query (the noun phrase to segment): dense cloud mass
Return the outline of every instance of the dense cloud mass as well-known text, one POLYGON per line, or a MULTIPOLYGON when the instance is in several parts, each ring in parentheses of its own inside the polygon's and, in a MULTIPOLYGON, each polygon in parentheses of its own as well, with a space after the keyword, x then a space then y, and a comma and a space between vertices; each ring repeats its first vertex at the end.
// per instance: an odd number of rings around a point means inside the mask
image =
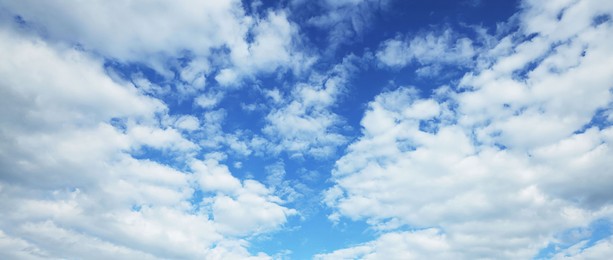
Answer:
POLYGON ((590 0, 520 1, 506 14, 483 1, 450 4, 448 9, 389 1, 284 1, 272 4, 259 1, 123 1, 0 1, 0 229, 0 258, 8 259, 444 259, 603 259, 613 254, 613 52, 613 2, 590 0), (477 23, 461 13, 473 10, 499 12, 495 21, 477 23))

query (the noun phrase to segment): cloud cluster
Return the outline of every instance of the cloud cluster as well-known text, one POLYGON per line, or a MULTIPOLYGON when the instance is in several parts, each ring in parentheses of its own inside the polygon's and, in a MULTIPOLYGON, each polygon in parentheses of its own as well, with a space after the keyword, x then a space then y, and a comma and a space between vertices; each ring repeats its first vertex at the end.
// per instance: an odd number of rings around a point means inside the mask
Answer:
POLYGON ((341 63, 336 65, 324 74, 313 73, 307 83, 298 83, 291 91, 288 98, 280 97, 281 93, 277 89, 269 94, 276 104, 266 117, 267 124, 262 131, 271 138, 274 144, 273 151, 285 151, 294 156, 301 157, 306 155, 314 157, 329 157, 336 152, 337 147, 346 143, 346 138, 340 134, 343 118, 332 111, 338 98, 346 91, 346 84, 356 69, 356 65, 359 61, 355 55, 348 55, 341 63))
MULTIPOLYGON (((608 68, 613 67, 613 53, 608 45, 613 39, 613 25, 608 17, 613 16, 613 6, 591 1, 529 1, 524 4, 518 31, 500 40, 493 50, 506 54, 495 57, 491 65, 465 75, 457 86, 439 88, 431 98, 421 97, 414 88, 402 88, 381 94, 371 103, 362 121, 362 137, 349 146, 347 154, 337 161, 333 176, 335 185, 326 192, 326 203, 337 210, 329 217, 336 222, 342 217, 365 220, 383 235, 371 242, 321 255, 321 259, 338 257, 376 259, 393 259, 406 255, 418 258, 531 258, 553 241, 556 235, 568 229, 587 226, 595 220, 612 217, 613 195, 609 187, 613 181, 611 112, 613 100, 611 85, 613 77, 608 68), (415 231, 401 231, 408 228, 415 231)), ((608 241, 601 241, 592 251, 609 250, 608 241)), ((388 42, 379 58, 384 58, 394 45, 388 42)), ((584 249, 586 256, 593 249, 584 249)))
POLYGON ((311 57, 301 52, 296 48, 300 43, 295 25, 290 22, 284 10, 268 10, 247 15, 240 0, 204 1, 182 0, 171 3, 160 1, 133 1, 129 3, 119 3, 99 1, 66 4, 59 1, 47 1, 43 3, 28 1, 3 1, 2 6, 10 15, 16 16, 33 30, 43 33, 51 40, 81 46, 86 50, 95 52, 107 58, 120 61, 145 64, 168 79, 179 78, 181 83, 176 84, 180 94, 193 94, 203 89, 208 81, 224 86, 236 86, 245 78, 249 78, 261 73, 271 73, 278 69, 282 71, 290 70, 299 73, 311 64, 311 57))
POLYGON ((143 94, 132 84, 111 79, 104 69, 102 60, 84 52, 47 43, 38 38, 3 26, 0 30, 0 56, 4 57, 0 69, 0 89, 3 101, 0 105, 0 144, 0 189, 2 216, 0 223, 0 245, 3 258, 86 258, 109 259, 203 258, 210 259, 247 258, 270 258, 262 253, 254 255, 247 251, 248 243, 244 238, 279 229, 295 211, 282 206, 283 202, 261 183, 253 180, 242 181, 234 177, 215 155, 198 160, 199 146, 183 134, 199 127, 199 119, 190 115, 172 119, 165 104, 160 100, 143 94), (138 154, 164 154, 164 159, 151 155, 139 160, 138 154))

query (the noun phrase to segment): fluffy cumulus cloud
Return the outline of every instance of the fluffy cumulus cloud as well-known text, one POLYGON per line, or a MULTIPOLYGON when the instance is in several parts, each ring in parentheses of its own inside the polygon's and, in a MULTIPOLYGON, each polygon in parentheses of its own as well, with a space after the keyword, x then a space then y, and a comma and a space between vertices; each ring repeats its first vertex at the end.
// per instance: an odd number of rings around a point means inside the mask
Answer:
POLYGON ((210 192, 215 192, 217 196, 204 199, 201 206, 210 208, 215 222, 224 233, 240 235, 244 235, 269 231, 277 228, 280 224, 285 222, 287 217, 291 215, 296 214, 295 210, 285 208, 279 205, 283 201, 277 197, 273 196, 271 190, 255 180, 246 180, 243 182, 232 176, 230 172, 226 166, 219 164, 215 159, 210 159, 203 162, 199 161, 195 162, 192 168, 196 170, 197 181, 203 191, 210 192), (245 216, 251 216, 246 219, 245 216))
POLYGON ((210 80, 224 86, 236 86, 242 79, 252 77, 259 73, 268 73, 278 70, 292 70, 298 73, 308 67, 310 58, 295 47, 299 42, 295 25, 290 22, 284 9, 247 15, 240 0, 198 1, 183 0, 174 2, 156 1, 133 1, 126 3, 101 1, 73 3, 69 4, 58 1, 47 1, 43 3, 28 1, 2 1, 3 10, 14 16, 18 16, 20 20, 35 30, 42 32, 51 40, 70 43, 122 62, 144 63, 169 79, 175 78, 177 73, 182 82, 176 83, 178 94, 188 95, 199 92, 210 80), (210 60, 211 54, 225 54, 210 60), (186 58, 191 62, 177 61, 186 58))
MULTIPOLYGON (((333 176, 335 185, 326 192, 326 203, 337 210, 329 217, 337 222, 343 217, 365 220, 383 234, 374 241, 322 255, 321 258, 344 258, 390 259, 406 257, 442 259, 453 258, 533 258, 558 235, 568 229, 587 226, 601 218, 611 218, 613 201, 610 185, 613 181, 612 144, 613 130, 609 117, 613 100, 610 68, 613 64, 613 53, 608 45, 613 39, 613 25, 607 17, 613 16, 613 5, 592 1, 528 1, 523 4, 518 31, 501 39, 493 49, 506 55, 499 55, 486 68, 466 74, 456 87, 440 87, 431 97, 425 97, 413 88, 401 88, 381 94, 371 103, 362 121, 362 137, 349 146, 347 154, 337 161, 333 176), (508 44, 511 39, 531 39, 508 44), (418 230, 413 232, 400 231, 407 228, 418 230)), ((579 258, 610 252, 610 241, 604 240, 587 249, 580 244, 557 256, 575 256, 579 258)), ((385 43, 378 59, 393 65, 405 60, 402 56, 388 54, 404 43, 392 40, 385 43)), ((458 41, 454 45, 459 48, 463 45, 458 41)))
POLYGON ((273 195, 271 190, 255 180, 242 181, 234 177, 222 163, 212 157, 201 160, 194 157, 200 147, 182 134, 200 128, 200 120, 192 115, 169 120, 168 108, 163 101, 143 94, 132 84, 111 79, 104 69, 102 60, 84 52, 49 43, 23 32, 2 27, 0 49, 3 61, 0 67, 1 102, 0 159, 1 168, 0 189, 2 216, 0 221, 2 257, 14 259, 72 258, 125 259, 191 258, 223 259, 234 258, 269 258, 265 253, 251 254, 246 248, 250 245, 244 238, 279 228, 296 211, 282 206, 283 201, 273 195), (179 161, 162 163, 153 159, 139 159, 135 155, 158 151, 179 161), (180 161, 189 162, 183 168, 180 161), (203 189, 207 194, 196 195, 203 189))

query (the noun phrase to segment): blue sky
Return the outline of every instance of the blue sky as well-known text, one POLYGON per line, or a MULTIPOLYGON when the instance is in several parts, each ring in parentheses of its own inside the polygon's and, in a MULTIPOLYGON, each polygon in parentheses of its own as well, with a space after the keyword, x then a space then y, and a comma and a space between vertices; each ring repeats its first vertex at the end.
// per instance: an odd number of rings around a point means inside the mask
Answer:
POLYGON ((495 0, 433 1, 367 0, 206 1, 0 1, 0 227, 0 259, 603 259, 613 254, 613 46, 613 3, 595 0, 509 1, 495 0))

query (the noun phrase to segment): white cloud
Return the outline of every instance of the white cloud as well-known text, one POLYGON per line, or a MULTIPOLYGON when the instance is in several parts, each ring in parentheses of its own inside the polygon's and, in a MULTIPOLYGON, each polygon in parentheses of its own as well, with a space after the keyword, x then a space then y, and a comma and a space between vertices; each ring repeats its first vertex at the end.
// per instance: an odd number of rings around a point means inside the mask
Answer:
POLYGON ((194 116, 190 115, 184 115, 177 118, 175 123, 175 127, 182 130, 187 131, 194 131, 200 128, 200 122, 198 118, 194 116))
POLYGON ((206 207, 210 207, 213 218, 221 231, 233 235, 246 235, 254 232, 259 233, 275 229, 285 222, 287 217, 298 213, 294 210, 288 209, 277 204, 282 201, 271 193, 273 192, 257 181, 251 180, 246 180, 242 182, 231 175, 230 171, 225 165, 221 165, 215 160, 210 159, 202 162, 198 161, 192 166, 195 170, 197 181, 203 191, 219 193, 213 198, 205 199, 203 202, 206 207), (249 218, 245 218, 248 214, 249 218))
MULTIPOLYGON (((324 0, 314 2, 321 9, 320 13, 309 18, 308 23, 324 31, 327 35, 328 46, 330 51, 334 51, 339 45, 351 43, 364 36, 365 32, 370 29, 370 24, 374 16, 379 12, 387 9, 391 1, 385 0, 381 1, 377 0, 348 0, 344 1, 324 0)), ((299 7, 306 2, 294 1, 294 4, 299 7)), ((310 0, 307 4, 314 4, 310 0)))
POLYGON ((223 109, 218 109, 216 110, 209 110, 203 113, 201 121, 201 127, 190 133, 190 137, 193 142, 197 143, 206 150, 211 151, 222 151, 225 153, 231 153, 235 155, 248 156, 254 153, 258 153, 261 151, 266 150, 269 143, 261 137, 241 130, 237 130, 229 133, 224 131, 224 124, 228 113, 223 109))
POLYGON ((226 69, 222 69, 219 74, 215 77, 215 79, 220 85, 225 86, 234 85, 238 82, 239 78, 238 74, 235 70, 227 68, 226 69))
POLYGON ((376 55, 380 62, 388 66, 393 67, 402 67, 407 65, 412 60, 413 56, 409 50, 409 46, 405 42, 400 39, 391 39, 384 42, 379 50, 376 55))
POLYGON ((60 227, 49 221, 33 223, 23 227, 24 233, 29 235, 29 239, 38 244, 45 244, 49 245, 49 253, 46 257, 52 257, 87 256, 93 259, 117 258, 122 259, 136 258, 145 259, 155 259, 155 257, 146 253, 119 246, 70 230, 60 227), (93 256, 91 252, 97 252, 93 256))
POLYGON ((207 148, 214 148, 218 147, 221 143, 225 141, 222 125, 226 116, 226 112, 222 108, 217 110, 207 111, 203 114, 202 123, 202 131, 206 138, 202 138, 199 142, 200 145, 207 148))
POLYGON ((242 162, 238 161, 239 162, 236 162, 233 164, 234 168, 239 169, 241 169, 243 166, 242 162))
POLYGON ((182 99, 190 97, 200 92, 205 89, 207 77, 206 77, 211 71, 211 66, 208 60, 202 58, 198 58, 191 61, 184 67, 180 70, 179 75, 180 82, 176 86, 179 98, 182 99))
POLYGON ((360 245, 345 249, 338 250, 328 254, 315 255, 315 259, 407 259, 423 259, 423 255, 436 255, 435 259, 445 259, 458 258, 457 254, 448 253, 449 247, 446 240, 446 236, 435 229, 427 229, 413 232, 402 232, 385 234, 373 241, 360 245))
POLYGON ((288 20, 287 14, 283 11, 275 12, 269 11, 265 17, 259 20, 253 28, 253 41, 246 48, 239 51, 233 51, 231 55, 234 62, 239 68, 260 71, 271 72, 283 64, 291 64, 295 66, 298 72, 302 66, 297 63, 291 63, 293 58, 302 59, 306 57, 291 57, 295 55, 301 55, 301 53, 293 49, 293 38, 297 33, 298 28, 288 20))
POLYGON ((3 79, 3 96, 7 98, 6 109, 4 115, 15 120, 31 120, 41 125, 79 120, 92 124, 108 119, 112 116, 139 116, 165 109, 164 105, 157 100, 138 95, 136 89, 131 86, 119 86, 109 78, 105 76, 99 60, 89 58, 83 53, 69 49, 62 49, 56 52, 51 50, 47 44, 35 38, 17 39, 18 36, 2 28, 0 32, 4 40, 2 44, 3 55, 8 61, 0 66, 3 74, 8 76, 3 79), (40 114, 17 114, 16 107, 28 105, 39 109, 40 114), (45 110, 44 103, 53 106, 53 110, 45 110), (9 87, 15 88, 19 87, 19 91, 9 92, 9 87), (37 74, 27 74, 32 70, 37 74), (75 73, 82 77, 74 77, 75 73), (98 106, 106 108, 98 110, 98 106), (51 71, 47 68, 56 68, 51 71), (40 88, 44 85, 50 87, 40 88))
POLYGON ((128 128, 127 134, 134 143, 135 144, 146 145, 153 148, 161 150, 165 148, 172 150, 186 152, 192 150, 197 150, 198 148, 194 143, 182 137, 181 133, 173 128, 162 129, 154 127, 138 125, 135 125, 128 128))
MULTIPOLYGON (((198 161, 191 156, 199 147, 176 129, 191 130, 199 126, 199 118, 182 117, 175 121, 168 115, 168 109, 162 101, 145 95, 127 82, 114 81, 104 71, 102 61, 83 52, 48 44, 39 39, 0 27, 0 54, 4 61, 0 66, 0 94, 7 100, 0 103, 0 163, 2 170, 0 177, 0 208, 4 209, 0 224, 0 244, 2 256, 24 258, 118 258, 125 259, 250 257, 246 238, 281 227, 295 211, 282 206, 283 201, 272 195, 268 188, 258 182, 237 180, 219 161, 198 161), (143 147, 156 151, 171 151, 167 159, 179 158, 188 165, 178 170, 155 160, 160 158, 137 159, 129 153, 139 153, 143 147), (214 194, 204 192, 203 203, 213 206, 199 208, 195 191, 199 189, 220 190, 214 194), (207 180, 205 185, 198 185, 197 175, 207 180), (200 164, 214 165, 209 169, 199 169, 200 164), (200 175, 217 177, 206 179, 200 175), (248 209, 250 214, 241 214, 248 209), (235 217, 240 215, 240 223, 235 217)), ((270 258, 262 253, 256 253, 256 258, 270 258)))
POLYGON ((195 98, 194 103, 199 106, 205 109, 208 109, 213 108, 218 105, 221 100, 222 100, 223 96, 221 93, 204 93, 195 98))
POLYGON ((377 59, 382 65, 395 68, 400 68, 415 62, 422 66, 418 71, 421 76, 436 76, 440 70, 437 66, 450 65, 465 67, 470 67, 474 62, 473 60, 478 52, 478 49, 470 38, 459 35, 449 28, 441 32, 432 32, 419 34, 411 38, 403 39, 399 37, 383 42, 376 54, 377 59))
POLYGON ((213 78, 220 84, 225 86, 236 85, 245 77, 251 77, 259 73, 271 73, 279 69, 300 73, 312 63, 312 58, 298 50, 298 29, 291 23, 284 10, 271 10, 261 17, 257 14, 250 16, 245 13, 242 2, 237 0, 203 1, 182 0, 170 3, 162 1, 136 1, 128 3, 118 3, 103 1, 67 4, 60 1, 48 1, 40 3, 30 1, 4 2, 0 5, 10 14, 19 15, 31 28, 39 28, 50 40, 70 44, 78 44, 84 48, 121 62, 135 62, 147 65, 168 79, 174 78, 177 71, 181 83, 176 85, 180 98, 190 97, 205 88, 208 78, 213 78), (186 56, 192 60, 186 64, 179 62, 167 63, 186 56), (222 67, 217 73, 211 66, 222 67))
MULTIPOLYGON (((379 95, 372 101, 361 123, 363 137, 349 146, 346 154, 337 162, 333 173, 334 186, 326 192, 325 202, 336 209, 329 219, 340 221, 342 216, 357 220, 366 220, 375 229, 384 232, 377 240, 334 252, 323 256, 338 257, 338 254, 353 258, 392 259, 399 256, 415 256, 416 258, 497 258, 499 259, 533 258, 556 234, 573 227, 582 227, 599 218, 611 218, 612 193, 605 187, 613 181, 610 125, 589 125, 598 110, 611 110, 613 77, 605 68, 613 67, 613 50, 609 44, 613 40, 612 22, 606 22, 595 26, 592 18, 603 13, 613 14, 609 6, 596 7, 598 1, 551 2, 528 2, 522 12, 519 31, 509 37, 525 39, 526 35, 538 31, 540 33, 528 41, 510 43, 503 37, 498 46, 492 46, 500 56, 490 56, 492 52, 484 52, 493 62, 462 78, 458 91, 442 88, 431 98, 420 97, 414 89, 402 88, 379 95), (405 233, 396 229, 437 227, 436 235, 414 243, 405 242, 400 245, 389 237, 408 239, 421 233, 405 233), (445 250, 422 250, 436 240, 445 250), (555 2, 561 4, 550 11, 548 6, 555 2), (564 13, 559 22, 556 15, 564 13)), ((603 242, 593 249, 607 248, 608 242, 603 242)), ((433 58, 450 47, 435 51, 433 58)))
POLYGON ((326 157, 332 155, 338 147, 346 142, 346 138, 338 133, 339 125, 343 118, 330 111, 337 99, 345 90, 345 85, 352 72, 356 57, 351 55, 344 59, 343 63, 337 65, 324 75, 314 73, 308 83, 298 83, 288 97, 283 98, 278 90, 272 90, 265 93, 277 104, 266 117, 267 124, 262 131, 273 141, 272 151, 276 153, 283 151, 299 157, 306 155, 316 157, 326 157))
MULTIPOLYGON (((156 95, 160 96, 167 95, 170 91, 170 87, 166 85, 167 86, 160 86, 151 82, 141 73, 133 73, 131 80, 135 87, 141 92, 145 94, 156 95)), ((111 74, 115 71, 109 70, 109 76, 118 81, 120 81, 120 77, 111 74)))
POLYGON ((270 165, 265 168, 267 173, 266 182, 273 190, 274 188, 274 193, 288 202, 294 202, 305 196, 294 188, 294 186, 304 187, 302 184, 294 180, 290 180, 286 178, 286 174, 285 165, 282 161, 278 161, 277 163, 270 165))
POLYGON ((598 241, 595 245, 587 246, 587 240, 582 241, 558 253, 551 257, 551 259, 559 260, 560 259, 574 259, 605 259, 609 257, 613 252, 613 242, 610 238, 598 241))
POLYGON ((33 245, 22 239, 7 236, 4 232, 0 231, 0 256, 4 259, 48 259, 48 253, 44 252, 34 245, 33 245))
POLYGON ((278 205, 280 201, 269 192, 264 186, 257 182, 248 179, 244 184, 244 189, 236 197, 224 196, 217 196, 212 203, 213 214, 215 221, 219 226, 219 230, 227 234, 240 235, 257 234, 278 229, 281 224, 285 223, 288 217, 296 214, 296 210, 290 210, 278 205), (246 219, 245 216, 251 216, 246 219))
POLYGON ((202 189, 207 191, 216 192, 233 193, 241 188, 241 184, 239 180, 233 177, 227 167, 223 165, 220 165, 217 161, 213 160, 208 160, 204 162, 196 162, 191 166, 196 172, 200 173, 196 177, 199 184, 202 189))
POLYGON ((355 55, 351 54, 345 57, 342 62, 323 73, 313 72, 306 83, 297 83, 289 94, 284 97, 277 89, 265 93, 276 103, 266 117, 267 124, 263 130, 264 134, 271 139, 273 146, 269 149, 275 153, 282 151, 288 152, 292 156, 301 157, 306 155, 318 158, 328 157, 334 153, 338 147, 346 143, 346 137, 340 133, 344 119, 332 111, 336 106, 338 98, 345 94, 347 90, 346 85, 363 60, 355 55))
POLYGON ((52 39, 82 44, 85 48, 99 51, 106 55, 123 60, 133 61, 148 60, 143 58, 162 51, 171 56, 178 56, 179 52, 187 49, 199 53, 207 54, 211 48, 219 47, 226 43, 241 42, 241 38, 252 21, 249 17, 245 17, 239 1, 228 0, 211 2, 192 1, 187 0, 170 3, 159 1, 154 2, 140 1, 128 3, 109 3, 105 1, 65 4, 58 1, 48 1, 44 3, 35 3, 30 1, 6 2, 2 4, 8 11, 21 16, 25 21, 33 23, 44 28, 52 39))

